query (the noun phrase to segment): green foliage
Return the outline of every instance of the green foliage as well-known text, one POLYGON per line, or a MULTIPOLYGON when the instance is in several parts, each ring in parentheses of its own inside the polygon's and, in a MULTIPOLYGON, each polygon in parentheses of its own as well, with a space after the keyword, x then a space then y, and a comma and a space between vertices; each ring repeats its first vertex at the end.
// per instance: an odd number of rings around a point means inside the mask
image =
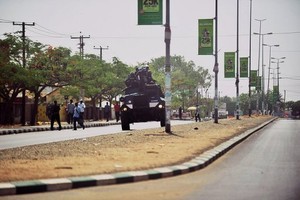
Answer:
POLYGON ((292 115, 295 116, 300 116, 300 101, 296 101, 298 102, 293 103, 291 107, 292 109, 292 115))
MULTIPOLYGON (((171 84, 172 96, 172 107, 175 109, 181 106, 184 108, 186 106, 192 106, 196 105, 197 101, 196 97, 198 88, 204 90, 208 89, 211 85, 212 78, 207 69, 202 68, 204 67, 196 66, 193 61, 185 61, 184 57, 180 56, 171 56, 171 72, 172 80, 171 84)), ((152 59, 150 63, 149 62, 149 67, 152 72, 153 77, 162 88, 164 90, 165 83, 164 82, 164 73, 165 69, 164 65, 165 61, 165 57, 159 57, 161 58, 152 59)))

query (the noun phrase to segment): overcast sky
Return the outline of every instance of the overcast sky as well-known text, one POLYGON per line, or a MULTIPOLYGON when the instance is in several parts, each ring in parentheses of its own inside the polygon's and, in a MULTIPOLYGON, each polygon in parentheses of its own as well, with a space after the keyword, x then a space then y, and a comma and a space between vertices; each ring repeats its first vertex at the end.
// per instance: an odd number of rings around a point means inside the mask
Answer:
MULTIPOLYGON (((96 46, 109 47, 108 51, 103 49, 103 59, 110 63, 112 57, 117 57, 127 64, 132 65, 150 60, 161 56, 165 56, 164 27, 159 25, 151 26, 137 26, 137 0, 4 0, 0 0, 0 39, 4 38, 3 33, 19 31, 22 26, 13 26, 11 21, 31 23, 35 21, 35 26, 26 26, 26 34, 30 39, 54 46, 63 46, 71 49, 73 53, 78 52, 78 46, 79 40, 71 39, 70 36, 80 36, 80 32, 85 36, 91 37, 84 40, 85 44, 84 52, 99 55, 99 51, 92 48, 96 46)), ((259 32, 259 23, 253 19, 266 19, 262 24, 262 33, 274 32, 264 37, 264 43, 271 45, 278 44, 281 46, 272 48, 272 57, 286 57, 285 62, 280 65, 280 93, 283 94, 286 89, 286 100, 300 100, 300 22, 300 0, 253 0, 253 13, 252 32, 259 32)), ((198 56, 198 19, 214 18, 215 12, 215 0, 171 0, 171 29, 172 33, 171 46, 171 55, 182 55, 188 61, 192 60, 199 66, 209 69, 213 75, 214 56, 198 56)), ((229 51, 236 51, 236 42, 237 22, 236 7, 237 0, 219 0, 219 64, 220 68, 219 77, 219 90, 222 96, 226 95, 234 97, 236 91, 234 79, 225 79, 223 70, 224 52, 229 51)), ((240 46, 240 57, 245 57, 249 55, 249 20, 250 0, 240 0, 240 46)), ((252 39, 252 69, 257 69, 258 61, 258 36, 254 35, 252 39)), ((269 48, 265 47, 264 52, 265 76, 265 87, 267 87, 267 68, 269 64, 269 48)), ((240 84, 240 93, 248 93, 248 79, 242 78, 240 84)), ((210 96, 214 96, 214 83, 209 91, 210 96)), ((270 80, 270 88, 274 81, 270 80)), ((272 68, 277 67, 273 63, 272 68)))

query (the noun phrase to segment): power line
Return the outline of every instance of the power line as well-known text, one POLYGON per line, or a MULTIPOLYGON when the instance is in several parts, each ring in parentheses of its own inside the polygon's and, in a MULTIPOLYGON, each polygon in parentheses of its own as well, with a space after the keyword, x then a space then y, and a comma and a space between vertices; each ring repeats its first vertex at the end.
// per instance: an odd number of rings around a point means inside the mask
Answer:
MULTIPOLYGON (((85 36, 82 35, 78 36, 71 36, 71 39, 79 39, 79 47, 80 51, 80 55, 83 59, 84 51, 84 45, 85 45, 83 41, 83 39, 90 38, 90 36, 85 36)), ((80 33, 81 35, 81 32, 80 33)))
POLYGON ((46 30, 46 31, 39 29, 38 30, 48 33, 53 34, 61 35, 65 36, 69 36, 71 34, 60 33, 47 28, 38 24, 36 25, 41 28, 46 30))
MULTIPOLYGON (((68 38, 65 36, 61 36, 49 35, 42 33, 41 33, 28 29, 29 32, 35 33, 41 36, 43 36, 53 38, 68 38)), ((38 30, 40 29, 35 29, 38 30)), ((39 36, 34 36, 37 37, 39 36)))

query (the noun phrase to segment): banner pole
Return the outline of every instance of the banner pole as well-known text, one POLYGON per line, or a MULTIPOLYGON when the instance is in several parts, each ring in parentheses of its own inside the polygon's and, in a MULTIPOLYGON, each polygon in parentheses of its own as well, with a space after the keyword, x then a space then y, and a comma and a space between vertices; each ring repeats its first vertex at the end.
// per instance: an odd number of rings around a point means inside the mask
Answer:
POLYGON ((215 5, 215 56, 215 63, 213 71, 214 71, 215 75, 215 88, 214 105, 214 123, 218 123, 218 74, 219 70, 218 65, 218 0, 216 0, 215 5))
POLYGON ((170 24, 170 0, 166 0, 166 15, 165 34, 166 53, 165 68, 165 116, 166 114, 165 121, 166 119, 165 128, 165 132, 167 133, 171 133, 171 125, 170 121, 171 115, 171 77, 170 50, 171 33, 170 24))

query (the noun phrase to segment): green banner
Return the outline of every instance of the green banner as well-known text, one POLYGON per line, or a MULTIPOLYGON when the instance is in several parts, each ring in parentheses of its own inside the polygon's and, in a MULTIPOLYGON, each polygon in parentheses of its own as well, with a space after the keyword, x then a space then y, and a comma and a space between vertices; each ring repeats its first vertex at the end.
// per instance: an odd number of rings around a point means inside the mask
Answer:
POLYGON ((251 70, 250 74, 251 72, 250 76, 251 74, 250 78, 251 76, 250 82, 250 86, 255 87, 257 86, 257 70, 251 70))
POLYGON ((199 19, 198 22, 198 55, 213 55, 213 19, 199 19))
POLYGON ((240 60, 240 77, 243 78, 248 77, 248 57, 241 57, 240 60))
POLYGON ((279 100, 279 87, 277 86, 273 86, 273 102, 275 102, 279 100))
POLYGON ((224 55, 224 74, 225 78, 234 78, 235 76, 235 52, 225 52, 224 55))
POLYGON ((262 77, 261 76, 257 76, 257 83, 256 90, 261 91, 261 87, 262 77))
POLYGON ((164 0, 138 0, 138 25, 161 25, 163 24, 162 19, 163 21, 162 13, 163 5, 162 1, 164 0))

